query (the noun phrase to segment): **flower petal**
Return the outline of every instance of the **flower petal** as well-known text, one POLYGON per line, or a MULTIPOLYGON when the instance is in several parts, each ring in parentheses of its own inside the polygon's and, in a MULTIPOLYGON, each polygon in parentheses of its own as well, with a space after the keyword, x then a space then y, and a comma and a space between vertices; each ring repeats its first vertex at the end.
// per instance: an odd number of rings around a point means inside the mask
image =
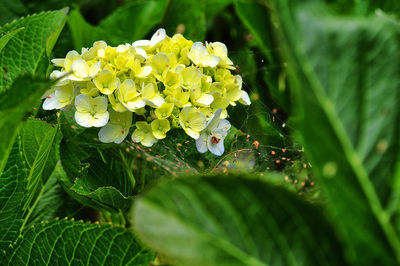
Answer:
POLYGON ((214 68, 215 67, 219 64, 220 60, 221 59, 217 56, 213 55, 208 55, 204 57, 203 56, 201 63, 201 65, 206 67, 210 67, 214 68))
POLYGON ((120 132, 123 130, 121 125, 117 125, 108 123, 107 125, 101 128, 98 134, 99 140, 104 143, 109 143, 113 142, 119 138, 122 133, 120 132))
POLYGON ((250 105, 251 103, 249 96, 247 92, 243 90, 242 92, 241 90, 241 98, 239 100, 240 103, 244 105, 250 105))
POLYGON ((69 77, 73 79, 73 75, 79 79, 77 80, 87 78, 89 75, 89 67, 85 60, 81 59, 74 61, 71 65, 71 70, 73 73, 74 74, 69 77))
POLYGON ((196 139, 196 146, 197 150, 201 153, 205 153, 208 149, 207 148, 207 134, 203 133, 198 137, 200 138, 196 139))
POLYGON ((109 113, 107 112, 103 113, 96 113, 93 118, 93 126, 96 127, 102 127, 106 125, 108 123, 109 119, 109 113))
POLYGON ((213 102, 214 98, 213 96, 209 94, 204 93, 199 97, 201 98, 199 98, 195 101, 196 103, 197 104, 203 107, 207 107, 213 102))
POLYGON ((161 28, 155 32, 151 38, 150 43, 152 47, 156 46, 159 43, 165 39, 167 35, 165 29, 161 28))
POLYGON ((106 98, 102 96, 97 96, 99 97, 94 98, 92 104, 93 102, 93 108, 96 113, 103 113, 107 111, 108 107, 108 102, 106 98))
POLYGON ((92 111, 93 110, 92 103, 93 100, 91 96, 83 94, 79 94, 81 95, 77 95, 75 99, 75 105, 76 109, 80 112, 85 112, 87 113, 92 111))
POLYGON ((56 98, 55 96, 55 92, 54 92, 51 94, 46 96, 46 98, 44 102, 43 101, 43 106, 42 106, 44 110, 52 110, 57 108, 57 106, 59 103, 56 98))
POLYGON ((75 113, 75 119, 78 124, 84 127, 86 127, 88 128, 93 126, 93 116, 89 113, 84 113, 77 111, 75 113))
POLYGON ((224 144, 223 142, 224 140, 221 136, 217 135, 209 135, 208 137, 207 146, 211 153, 215 154, 213 155, 221 156, 224 152, 224 144), (215 139, 212 138, 214 137, 215 139))

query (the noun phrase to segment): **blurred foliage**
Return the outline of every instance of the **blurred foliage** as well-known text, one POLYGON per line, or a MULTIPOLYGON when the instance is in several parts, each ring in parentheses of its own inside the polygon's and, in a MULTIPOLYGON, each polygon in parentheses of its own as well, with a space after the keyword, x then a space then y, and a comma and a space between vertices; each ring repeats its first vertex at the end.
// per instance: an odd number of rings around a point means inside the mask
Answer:
POLYGON ((305 0, 57 0, 2 0, 0 5, 0 80, 0 261, 2 265, 52 264, 56 260, 63 265, 76 262, 119 263, 131 265, 166 264, 189 265, 373 265, 395 265, 400 263, 399 219, 400 215, 399 118, 400 52, 400 2, 396 0, 305 0), (228 110, 233 128, 225 140, 225 153, 221 157, 197 152, 194 141, 182 132, 173 130, 169 136, 149 149, 127 140, 120 145, 99 143, 96 129, 81 128, 73 119, 73 109, 63 112, 39 110, 40 96, 53 84, 43 77, 51 71, 50 59, 64 57, 69 50, 79 51, 100 39, 114 46, 150 37, 160 27, 166 28, 169 37, 178 32, 195 41, 220 41, 225 43, 252 101, 251 106, 237 106, 228 110), (112 226, 84 223, 89 221, 114 224, 112 226), (143 241, 145 248, 136 239, 136 235, 143 241), (63 253, 72 255, 65 259, 63 253))

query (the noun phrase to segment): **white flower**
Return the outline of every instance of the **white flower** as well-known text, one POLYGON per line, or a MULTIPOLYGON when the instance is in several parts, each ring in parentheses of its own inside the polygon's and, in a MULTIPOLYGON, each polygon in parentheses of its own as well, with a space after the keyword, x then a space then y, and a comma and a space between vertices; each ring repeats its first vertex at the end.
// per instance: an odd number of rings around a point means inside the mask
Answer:
POLYGON ((101 67, 101 63, 102 62, 98 61, 94 63, 90 66, 88 64, 85 60, 81 59, 74 61, 71 65, 70 69, 73 73, 67 77, 70 80, 77 81, 81 81, 88 80, 96 76, 99 71, 100 71, 101 67))
POLYGON ((132 112, 127 111, 125 112, 116 112, 111 108, 109 112, 110 114, 110 122, 105 126, 101 128, 98 134, 100 142, 109 143, 113 142, 117 144, 121 143, 125 139, 129 132, 129 129, 132 123, 132 112))
POLYGON ((90 95, 81 94, 75 97, 75 103, 76 110, 75 115, 75 119, 78 124, 84 127, 102 127, 106 125, 109 119, 109 114, 107 110, 108 104, 106 97, 99 96, 93 99, 90 95))
POLYGON ((150 40, 141 40, 135 41, 132 45, 133 47, 138 48, 150 49, 155 47, 159 44, 167 37, 165 29, 161 28, 154 33, 150 40))
POLYGON ((206 47, 203 43, 199 42, 195 42, 192 46, 190 51, 188 54, 189 59, 196 65, 199 66, 206 67, 210 67, 214 68, 215 67, 219 64, 220 60, 221 59, 217 56, 209 53, 206 47))
POLYGON ((243 90, 241 92, 241 98, 239 100, 240 103, 244 105, 250 105, 251 103, 250 98, 247 92, 243 90))
POLYGON ((72 103, 78 89, 74 89, 73 85, 69 83, 63 86, 55 87, 45 93, 42 98, 45 98, 45 101, 43 103, 43 109, 46 110, 61 109, 65 109, 72 103))
POLYGON ((208 150, 215 155, 220 156, 224 153, 224 139, 227 135, 231 125, 226 119, 220 119, 220 117, 222 110, 220 107, 211 117, 207 124, 206 128, 200 133, 200 137, 196 141, 196 145, 197 149, 200 153, 204 153, 208 150))

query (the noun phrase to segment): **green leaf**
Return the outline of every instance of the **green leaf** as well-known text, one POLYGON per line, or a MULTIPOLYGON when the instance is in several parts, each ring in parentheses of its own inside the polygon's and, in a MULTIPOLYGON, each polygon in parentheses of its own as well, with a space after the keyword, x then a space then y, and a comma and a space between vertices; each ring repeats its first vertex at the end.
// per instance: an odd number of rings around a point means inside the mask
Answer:
POLYGON ((271 50, 273 46, 272 33, 272 27, 269 14, 267 11, 267 7, 260 2, 252 0, 235 0, 234 5, 236 13, 242 22, 249 30, 252 36, 256 41, 258 45, 262 51, 267 57, 270 62, 274 62, 271 50))
POLYGON ((207 21, 207 27, 212 25, 213 21, 214 18, 225 9, 235 1, 233 0, 207 0, 209 1, 205 1, 205 13, 207 21))
POLYGON ((68 25, 71 32, 72 38, 73 43, 76 50, 80 51, 82 47, 88 47, 92 46, 94 41, 101 40, 108 41, 109 37, 107 33, 96 27, 87 23, 83 16, 80 13, 79 9, 73 9, 70 13, 68 17, 68 25))
POLYGON ((138 199, 134 205, 132 221, 139 237, 146 244, 181 265, 293 265, 297 264, 308 265, 342 265, 342 260, 339 244, 335 238, 332 230, 318 209, 281 187, 274 186, 263 181, 234 175, 232 176, 219 176, 180 178, 170 182, 164 183, 154 188, 146 195, 138 199))
POLYGON ((206 29, 205 1, 189 0, 173 0, 167 9, 162 22, 163 27, 165 27, 168 35, 173 35, 177 30, 179 26, 183 26, 183 34, 185 37, 194 41, 203 41, 205 37, 206 29))
POLYGON ((109 225, 90 224, 65 220, 57 220, 34 226, 25 232, 18 240, 9 251, 7 255, 8 265, 29 265, 33 264, 48 265, 147 265, 153 260, 154 255, 139 245, 131 232, 126 229, 109 225))
POLYGON ((76 179, 74 186, 71 189, 77 193, 91 199, 100 206, 104 209, 115 212, 118 212, 118 210, 126 210, 130 202, 131 197, 127 197, 122 194, 119 190, 111 186, 107 187, 103 187, 105 186, 94 188, 90 187, 91 184, 80 179, 76 179))
POLYGON ((44 62, 43 58, 49 57, 52 49, 66 21, 67 8, 61 10, 43 13, 26 17, 5 25, 0 28, 0 33, 10 32, 22 27, 25 29, 16 33, 0 53, 0 92, 11 85, 15 78, 21 73, 36 73, 38 69, 44 69, 40 62, 44 62))
POLYGON ((273 37, 273 22, 266 6, 259 1, 251 0, 235 0, 235 11, 241 21, 246 27, 259 48, 264 54, 267 60, 259 71, 263 73, 264 79, 268 86, 268 90, 259 89, 258 91, 262 98, 266 98, 269 92, 273 96, 274 100, 278 102, 281 108, 285 110, 290 110, 289 96, 289 91, 285 86, 285 78, 286 74, 285 69, 282 69, 282 65, 276 52, 277 48, 273 37))
POLYGON ((78 8, 70 12, 68 20, 68 24, 72 34, 75 49, 79 50, 83 47, 88 47, 92 46, 94 41, 103 40, 112 45, 116 46, 120 44, 131 43, 139 39, 144 38, 146 34, 158 24, 160 23, 163 17, 163 13, 167 5, 168 1, 162 0, 151 0, 147 1, 139 0, 133 0, 135 1, 130 1, 120 7, 100 22, 99 26, 94 26, 85 21, 78 8))
POLYGON ((33 107, 35 107, 40 100, 40 98, 45 91, 50 87, 51 83, 47 80, 28 75, 19 77, 15 80, 11 88, 0 94, 0 139, 2 140, 0 143, 0 174, 4 167, 8 154, 19 128, 22 124, 25 115, 29 114, 33 107))
POLYGON ((400 81, 399 38, 400 24, 380 13, 367 18, 339 17, 318 5, 305 5, 295 1, 275 1, 279 16, 277 18, 280 24, 279 33, 283 41, 285 59, 288 60, 288 72, 293 89, 297 118, 297 125, 300 131, 306 153, 312 164, 329 204, 329 210, 337 225, 337 232, 347 247, 347 259, 352 264, 367 264, 374 260, 387 265, 400 263, 400 241, 390 221, 388 212, 382 208, 388 201, 399 152, 399 94, 398 85, 400 81))
POLYGON ((82 213, 85 209, 81 204, 69 197, 69 196, 58 182, 56 171, 48 180, 44 186, 40 197, 29 218, 25 218, 26 222, 25 228, 28 228, 32 225, 39 224, 40 222, 57 218, 57 217, 82 218, 82 213))
POLYGON ((24 209, 27 209, 31 203, 38 189, 43 189, 42 185, 46 182, 51 173, 55 169, 55 164, 59 157, 58 151, 58 147, 60 139, 60 135, 57 139, 58 128, 39 120, 31 118, 24 125, 21 132, 22 140, 22 150, 29 169, 29 174, 27 178, 28 183, 27 188, 27 196, 24 209), (48 160, 52 157, 51 161, 48 160))
POLYGON ((21 16, 26 15, 27 11, 24 5, 21 1, 22 0, 14 0, 12 1, 2 1, 0 11, 0 25, 2 25, 15 19, 17 19, 21 16))
POLYGON ((11 38, 13 38, 14 35, 19 32, 19 31, 25 29, 22 27, 17 29, 16 29, 12 31, 6 33, 5 32, 3 36, 1 36, 0 41, 0 53, 2 50, 6 45, 11 38))
POLYGON ((27 183, 26 178, 28 174, 24 165, 24 161, 22 157, 22 153, 20 151, 20 141, 16 140, 7 161, 4 172, 0 176, 0 251, 5 250, 17 237, 23 221, 22 217, 24 212, 23 209, 23 201, 26 185, 27 183))
POLYGON ((145 37, 156 25, 160 23, 163 17, 164 10, 166 9, 168 1, 162 0, 135 0, 128 2, 119 8, 110 15, 100 22, 99 26, 107 32, 112 33, 110 37, 113 44, 122 44, 136 41, 145 37), (133 22, 135 26, 131 26, 133 22))

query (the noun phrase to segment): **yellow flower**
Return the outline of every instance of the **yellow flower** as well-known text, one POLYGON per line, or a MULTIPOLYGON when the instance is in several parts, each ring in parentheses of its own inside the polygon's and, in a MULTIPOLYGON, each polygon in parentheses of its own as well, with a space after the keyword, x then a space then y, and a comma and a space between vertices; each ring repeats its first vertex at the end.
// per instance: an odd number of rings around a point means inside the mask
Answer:
POLYGON ((69 79, 75 81, 81 81, 88 80, 92 78, 97 75, 97 74, 100 70, 101 66, 101 62, 100 61, 94 62, 90 67, 89 65, 85 60, 81 59, 74 61, 71 65, 70 69, 73 73, 67 77, 69 79))
POLYGON ((218 66, 219 66, 231 69, 235 69, 234 65, 233 67, 233 63, 228 57, 228 53, 226 45, 220 42, 214 42, 212 43, 206 43, 206 47, 207 47, 209 53, 215 55, 219 57, 220 59, 218 66))
POLYGON ((109 143, 113 142, 117 144, 121 143, 125 139, 129 132, 129 129, 132 123, 132 112, 117 112, 111 109, 109 112, 110 120, 108 124, 101 128, 98 134, 100 142, 109 143))
POLYGON ((155 87, 153 83, 149 83, 145 85, 144 81, 142 84, 142 96, 146 103, 152 107, 155 108, 160 107, 165 101, 163 97, 161 96, 160 95, 158 91, 155 87))
POLYGON ((189 102, 190 92, 186 92, 181 89, 182 88, 178 88, 174 90, 173 90, 172 94, 167 96, 165 100, 170 103, 172 103, 176 106, 180 108, 182 108, 189 105, 189 106, 191 105, 189 102))
POLYGON ((136 122, 136 128, 132 135, 132 138, 133 142, 137 143, 141 143, 143 145, 147 147, 151 147, 157 140, 154 136, 152 132, 152 127, 148 123, 143 121, 138 121, 140 122, 136 122))
POLYGON ((181 126, 189 136, 195 139, 199 138, 199 133, 206 127, 207 121, 205 115, 196 109, 191 107, 184 107, 179 115, 179 122, 181 126))
POLYGON ((155 115, 156 115, 158 119, 164 119, 169 117, 172 113, 174 106, 174 104, 172 103, 163 103, 161 106, 156 109, 155 110, 155 115))
POLYGON ((43 103, 43 109, 46 110, 59 109, 63 109, 67 107, 73 102, 76 92, 76 91, 71 83, 68 83, 67 85, 55 87, 51 90, 44 96, 45 100, 43 103))
POLYGON ((76 112, 75 113, 75 119, 78 124, 84 127, 101 127, 107 124, 109 118, 109 114, 107 110, 108 104, 106 98, 101 96, 94 98, 88 95, 82 94, 76 96, 75 101, 76 112))
POLYGON ((154 33, 150 40, 142 40, 136 41, 131 45, 133 46, 142 48, 146 50, 150 50, 154 49, 162 44, 163 40, 167 38, 166 32, 164 29, 160 28, 154 33))
POLYGON ((56 58, 51 60, 51 61, 55 66, 62 67, 65 72, 69 72, 71 64, 75 61, 81 59, 81 55, 79 55, 79 53, 74 50, 73 50, 69 52, 68 52, 65 58, 56 58))
POLYGON ((219 64, 220 58, 217 56, 209 53, 206 47, 203 43, 199 42, 195 42, 191 48, 188 54, 188 56, 193 63, 198 66, 205 67, 215 67, 219 64))
POLYGON ((144 107, 146 103, 140 96, 141 92, 138 91, 134 82, 132 79, 127 79, 120 85, 118 93, 118 98, 122 105, 123 105, 129 110, 133 112, 138 109, 144 107))
POLYGON ((98 89, 100 90, 100 92, 106 95, 110 95, 111 94, 117 89, 119 84, 119 80, 111 71, 107 70, 102 70, 93 80, 93 82, 98 89))
POLYGON ((170 130, 170 124, 168 120, 166 119, 155 119, 157 120, 153 120, 151 124, 152 132, 155 138, 159 139, 163 139, 166 137, 166 133, 170 130))

